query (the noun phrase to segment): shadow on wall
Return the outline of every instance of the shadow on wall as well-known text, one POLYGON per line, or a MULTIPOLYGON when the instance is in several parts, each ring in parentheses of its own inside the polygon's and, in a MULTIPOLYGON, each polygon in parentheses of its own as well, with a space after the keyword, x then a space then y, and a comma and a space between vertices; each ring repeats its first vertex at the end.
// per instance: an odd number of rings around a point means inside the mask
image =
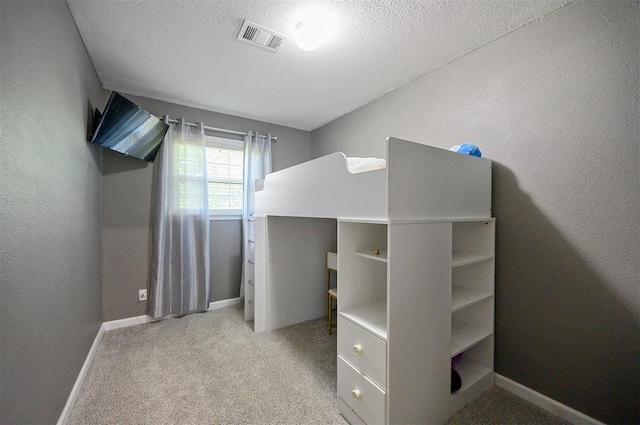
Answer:
POLYGON ((131 157, 122 154, 108 149, 100 147, 103 151, 104 155, 110 157, 112 161, 117 161, 117 167, 104 167, 103 174, 107 175, 124 172, 144 169, 148 167, 153 167, 153 164, 146 161, 131 157))
POLYGON ((101 172, 103 172, 102 154, 101 150, 102 148, 97 145, 93 144, 89 142, 85 142, 89 145, 88 148, 89 152, 94 163, 97 169, 101 172))
POLYGON ((95 123, 94 114, 94 108, 91 100, 86 96, 85 89, 83 85, 82 92, 82 98, 87 100, 87 109, 86 114, 84 118, 85 122, 86 134, 86 143, 87 143, 89 152, 98 170, 102 173, 103 171, 102 154, 101 150, 102 148, 97 145, 90 142, 93 132, 93 128, 95 123))
POLYGON ((520 190, 515 175, 503 165, 493 162, 493 212, 496 218, 496 372, 588 415, 607 423, 639 423, 638 391, 640 387, 639 376, 640 341, 638 325, 633 312, 618 299, 616 295, 536 206, 525 192, 520 190))

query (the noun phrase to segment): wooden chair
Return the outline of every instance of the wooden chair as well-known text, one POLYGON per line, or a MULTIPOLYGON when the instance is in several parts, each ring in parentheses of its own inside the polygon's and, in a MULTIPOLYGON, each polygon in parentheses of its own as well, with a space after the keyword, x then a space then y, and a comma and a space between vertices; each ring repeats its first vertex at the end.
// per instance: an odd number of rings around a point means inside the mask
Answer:
POLYGON ((337 288, 331 288, 331 278, 330 280, 332 270, 336 272, 336 275, 338 270, 337 263, 337 253, 327 252, 327 274, 326 281, 327 279, 328 300, 327 315, 328 325, 328 329, 329 335, 331 335, 333 327, 337 327, 337 323, 333 323, 333 312, 337 310, 337 300, 338 296, 337 292, 337 288), (336 309, 333 308, 333 302, 334 298, 336 301, 336 309))

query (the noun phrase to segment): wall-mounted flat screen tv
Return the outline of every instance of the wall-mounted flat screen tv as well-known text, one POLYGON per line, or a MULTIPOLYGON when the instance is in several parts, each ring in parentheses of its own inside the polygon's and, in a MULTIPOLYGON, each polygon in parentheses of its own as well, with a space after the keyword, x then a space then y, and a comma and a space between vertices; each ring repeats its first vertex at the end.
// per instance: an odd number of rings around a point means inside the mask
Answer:
POLYGON ((129 156, 143 160, 153 162, 168 128, 167 124, 116 92, 113 91, 92 137, 91 142, 129 156))

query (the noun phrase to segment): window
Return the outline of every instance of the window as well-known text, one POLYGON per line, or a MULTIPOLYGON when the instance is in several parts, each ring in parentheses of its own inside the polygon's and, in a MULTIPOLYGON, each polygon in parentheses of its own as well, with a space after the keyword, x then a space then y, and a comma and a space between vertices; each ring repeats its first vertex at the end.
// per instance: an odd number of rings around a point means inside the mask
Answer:
POLYGON ((208 186, 208 195, 210 215, 215 216, 241 216, 243 207, 243 185, 244 163, 244 141, 212 136, 205 136, 208 186))
POLYGON ((202 183, 204 175, 204 162, 202 156, 202 146, 197 143, 186 143, 178 143, 173 146, 175 150, 174 160, 178 176, 177 201, 178 209, 183 211, 196 213, 203 209, 202 201, 203 197, 202 187, 202 183))

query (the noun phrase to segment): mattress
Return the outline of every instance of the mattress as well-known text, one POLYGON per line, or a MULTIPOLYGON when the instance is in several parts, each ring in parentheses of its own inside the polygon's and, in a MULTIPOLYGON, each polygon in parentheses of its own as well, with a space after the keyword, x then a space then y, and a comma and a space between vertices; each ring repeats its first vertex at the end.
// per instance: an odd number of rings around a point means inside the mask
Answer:
POLYGON ((374 170, 386 168, 386 160, 381 158, 367 157, 347 157, 347 168, 350 173, 355 174, 374 170))

